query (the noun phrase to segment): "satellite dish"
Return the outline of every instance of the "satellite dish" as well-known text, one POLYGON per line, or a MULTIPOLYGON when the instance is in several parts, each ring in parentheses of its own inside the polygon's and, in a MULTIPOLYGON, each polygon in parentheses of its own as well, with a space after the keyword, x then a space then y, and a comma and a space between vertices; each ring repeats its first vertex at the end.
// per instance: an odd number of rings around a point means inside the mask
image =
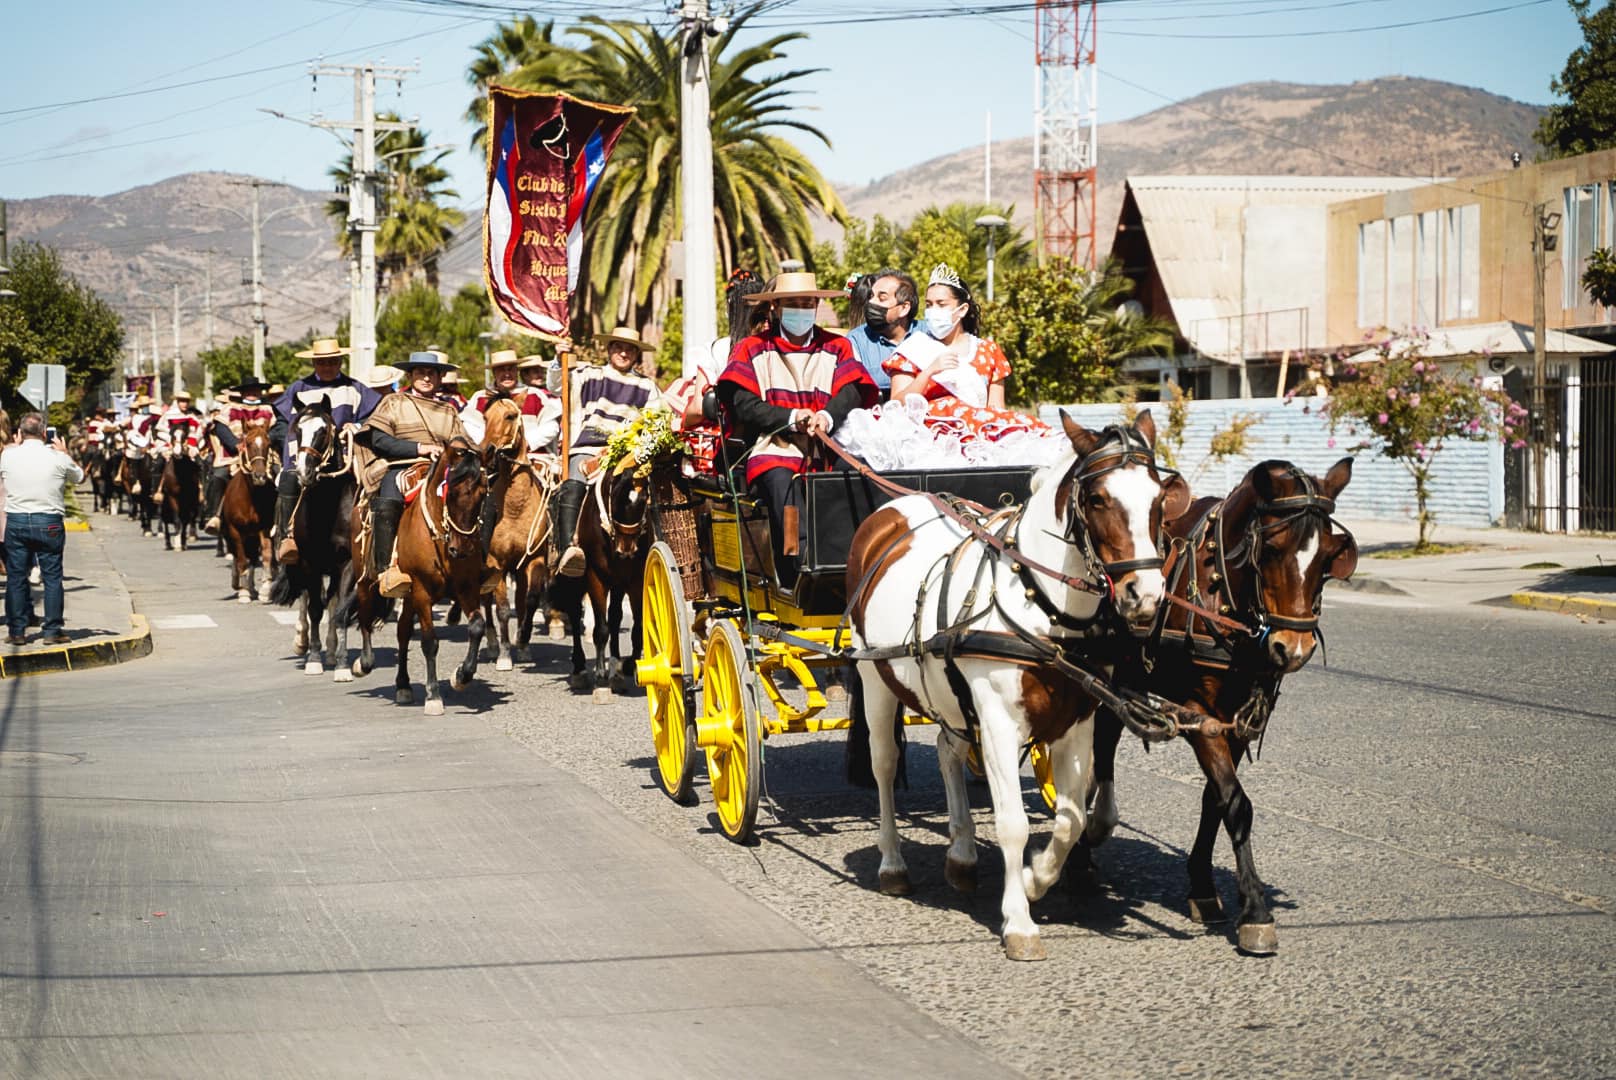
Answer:
POLYGON ((1143 317, 1145 313, 1142 304, 1136 300, 1130 299, 1119 305, 1115 313, 1116 319, 1120 322, 1129 322, 1143 317))

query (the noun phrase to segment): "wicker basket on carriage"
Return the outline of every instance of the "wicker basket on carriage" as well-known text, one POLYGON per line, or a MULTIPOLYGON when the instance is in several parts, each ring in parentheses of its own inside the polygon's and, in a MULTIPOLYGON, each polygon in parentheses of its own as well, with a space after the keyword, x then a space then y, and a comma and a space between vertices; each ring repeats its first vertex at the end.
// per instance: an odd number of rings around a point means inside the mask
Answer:
POLYGON ((697 543, 696 503, 676 481, 676 474, 665 472, 653 476, 651 509, 654 538, 668 545, 678 565, 685 598, 691 600, 706 596, 701 556, 697 543))

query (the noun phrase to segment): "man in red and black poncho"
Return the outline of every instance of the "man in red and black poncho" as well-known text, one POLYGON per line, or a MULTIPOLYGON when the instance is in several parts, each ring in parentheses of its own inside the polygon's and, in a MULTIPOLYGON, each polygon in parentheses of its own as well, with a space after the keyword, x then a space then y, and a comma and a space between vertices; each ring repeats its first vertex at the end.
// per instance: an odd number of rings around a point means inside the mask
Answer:
POLYGON ((878 400, 878 389, 846 339, 816 326, 815 314, 820 299, 841 295, 835 290, 820 290, 810 272, 781 273, 768 289, 747 298, 750 302, 772 304, 772 317, 768 329, 736 343, 716 386, 723 407, 726 434, 752 442, 745 471, 748 488, 768 506, 778 582, 789 589, 797 576, 799 537, 787 537, 787 510, 798 496, 790 481, 809 467, 804 451, 813 435, 832 432, 853 409, 870 407, 878 400))

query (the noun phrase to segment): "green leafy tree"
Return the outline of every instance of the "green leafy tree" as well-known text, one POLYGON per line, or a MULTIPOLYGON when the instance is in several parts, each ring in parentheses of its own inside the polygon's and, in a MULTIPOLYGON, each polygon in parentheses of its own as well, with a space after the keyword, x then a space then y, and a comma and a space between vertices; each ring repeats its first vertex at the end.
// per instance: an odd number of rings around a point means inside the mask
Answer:
MULTIPOLYGON (((975 224, 978 218, 991 213, 1011 220, 1015 207, 975 203, 955 202, 942 207, 932 206, 921 211, 901 234, 898 244, 899 265, 904 265, 922 286, 937 262, 948 262, 975 292, 985 294, 987 267, 987 230, 975 224)), ((1008 225, 998 230, 995 241, 996 286, 998 273, 1025 267, 1033 262, 1033 248, 1024 231, 1016 226, 1008 225)))
MULTIPOLYGON (((459 197, 456 190, 447 186, 449 175, 441 163, 449 151, 428 152, 427 133, 413 127, 406 131, 388 131, 378 140, 377 153, 380 172, 379 221, 376 244, 378 272, 398 286, 413 280, 418 273, 434 288, 438 281, 438 260, 457 228, 464 224, 465 213, 446 202, 459 197)), ((351 253, 352 236, 348 228, 349 201, 347 190, 353 167, 351 153, 327 170, 339 190, 326 204, 326 213, 335 226, 339 249, 346 255, 351 253)), ((378 119, 397 120, 396 114, 381 113, 378 119)))
POLYGON ((1534 135, 1546 158, 1575 156, 1616 145, 1616 4, 1607 0, 1595 11, 1588 0, 1569 0, 1585 39, 1570 55, 1559 77, 1550 82, 1551 92, 1566 100, 1549 105, 1534 135))
POLYGON ((1418 514, 1418 537, 1414 550, 1416 554, 1431 550, 1430 536, 1436 519, 1429 509, 1430 482, 1437 459, 1446 443, 1454 439, 1481 441, 1500 433, 1518 449, 1526 444, 1516 436, 1527 412, 1501 391, 1485 388, 1472 365, 1462 365, 1450 372, 1424 357, 1425 338, 1419 337, 1381 344, 1378 361, 1343 365, 1323 406, 1334 434, 1341 426, 1362 439, 1350 449, 1355 453, 1369 450, 1401 464, 1414 479, 1418 514))
MULTIPOLYGON (((621 322, 644 331, 674 296, 667 264, 668 246, 681 235, 679 90, 683 61, 679 34, 664 35, 645 23, 613 21, 590 16, 570 31, 582 41, 569 58, 558 57, 552 34, 535 25, 531 33, 491 36, 469 75, 480 88, 494 82, 530 89, 566 92, 587 99, 636 106, 637 113, 620 138, 596 192, 585 235, 586 294, 574 315, 574 337, 621 322), (497 59, 511 65, 501 73, 489 70, 497 59)), ((779 34, 742 46, 737 40, 760 7, 753 5, 732 18, 728 30, 711 40, 709 51, 716 238, 721 275, 741 264, 772 274, 782 258, 799 257, 811 250, 813 212, 839 219, 846 214, 834 189, 788 136, 801 134, 829 145, 824 133, 796 118, 792 101, 801 79, 814 73, 807 69, 777 70, 786 46, 807 36, 800 33, 779 34)))
MULTIPOLYGON (((486 295, 479 284, 468 284, 446 302, 434 288, 418 282, 390 295, 377 320, 377 363, 403 368, 412 352, 433 348, 444 352, 459 369, 462 380, 461 391, 468 394, 483 385, 483 361, 485 342, 477 336, 488 328, 490 311, 486 295)), ((523 351, 530 338, 503 342, 488 342, 488 348, 508 347, 523 351)))
POLYGON ((901 263, 923 292, 932 269, 940 263, 946 263, 960 273, 974 293, 983 291, 969 276, 970 266, 969 238, 956 225, 939 215, 922 213, 903 234, 900 245, 901 263))
POLYGON ((1149 317, 1129 314, 1121 306, 1135 287, 1116 261, 1111 261, 1094 272, 1055 261, 1043 267, 1028 265, 1004 272, 996 281, 997 303, 984 305, 985 333, 996 339, 1012 362, 1015 373, 1010 389, 1012 402, 1026 406, 1101 400, 1116 396, 1121 361, 1133 356, 1170 350, 1174 340, 1171 324, 1149 317))
MULTIPOLYGON (((211 371, 215 387, 222 388, 238 385, 253 374, 253 359, 251 339, 248 335, 239 335, 226 344, 210 350, 199 350, 197 359, 211 371)), ((287 385, 312 370, 310 362, 296 356, 297 351, 308 350, 317 332, 311 329, 299 340, 274 344, 265 349, 265 379, 273 384, 287 385)))
POLYGON ((76 405, 87 391, 118 370, 125 335, 120 317, 102 300, 65 270, 54 249, 26 242, 12 250, 11 272, 5 284, 18 295, 0 301, 0 372, 10 406, 20 405, 13 389, 25 376, 28 363, 63 364, 67 369, 69 399, 76 405))

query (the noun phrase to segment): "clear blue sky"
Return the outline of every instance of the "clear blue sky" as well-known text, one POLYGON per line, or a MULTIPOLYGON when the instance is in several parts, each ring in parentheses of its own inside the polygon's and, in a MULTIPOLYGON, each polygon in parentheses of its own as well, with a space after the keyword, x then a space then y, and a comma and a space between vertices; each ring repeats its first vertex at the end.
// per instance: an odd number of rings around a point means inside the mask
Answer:
MULTIPOLYGON (((351 116, 352 82, 324 77, 313 87, 303 64, 317 56, 338 63, 367 58, 422 65, 398 95, 389 83, 379 95, 379 106, 419 116, 432 141, 456 144, 450 163, 463 204, 480 198, 482 162, 465 150, 470 129, 460 120, 471 95, 463 75, 474 45, 489 34, 501 0, 481 0, 471 9, 454 0, 271 0, 250 6, 204 0, 89 0, 79 3, 9 4, 0 49, 0 197, 110 193, 190 170, 235 170, 322 190, 327 167, 344 152, 330 134, 265 115, 260 106, 298 115, 351 116), (34 107, 153 88, 159 92, 30 111, 34 107)), ((1258 79, 1330 84, 1397 74, 1453 81, 1535 104, 1549 101, 1548 84, 1581 38, 1565 0, 1522 4, 1520 0, 1101 0, 1100 95, 1101 123, 1130 117, 1210 89, 1258 79), (1360 33, 1338 31, 1459 15, 1493 8, 1510 9, 1476 17, 1360 33)), ((829 25, 826 20, 905 11, 927 0, 896 0, 885 6, 834 5, 828 0, 787 0, 769 15, 772 25, 794 25, 811 33, 789 51, 792 66, 825 69, 804 82, 803 116, 829 134, 835 147, 808 146, 812 158, 837 182, 861 182, 980 141, 990 109, 996 138, 1030 134, 1032 127, 1032 15, 1025 7, 984 19, 913 16, 895 22, 829 25)), ((539 11, 633 12, 667 26, 660 0, 553 0, 539 11)))

